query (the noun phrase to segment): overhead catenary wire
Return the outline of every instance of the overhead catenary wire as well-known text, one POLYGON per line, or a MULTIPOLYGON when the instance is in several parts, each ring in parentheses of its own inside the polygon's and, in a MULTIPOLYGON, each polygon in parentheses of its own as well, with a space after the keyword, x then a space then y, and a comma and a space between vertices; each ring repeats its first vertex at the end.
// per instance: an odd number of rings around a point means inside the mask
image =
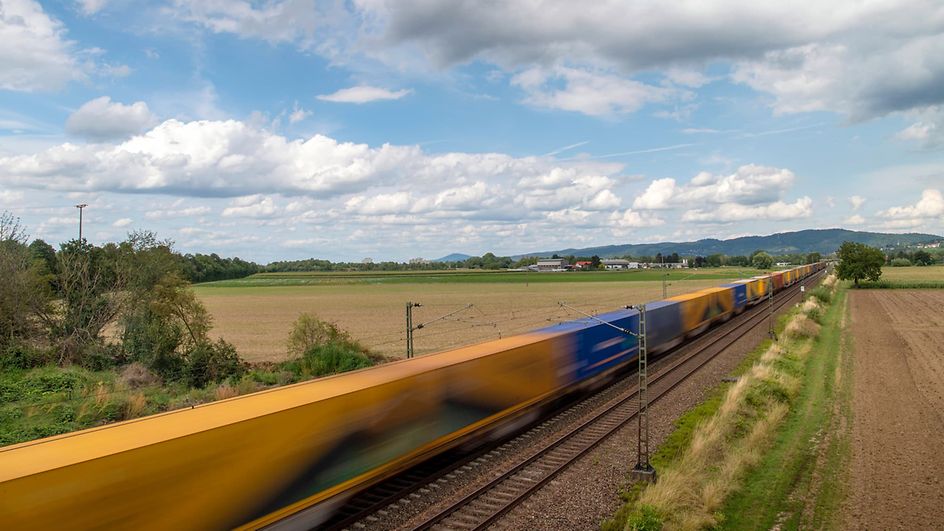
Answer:
MULTIPOLYGON (((590 319, 594 320, 600 323, 615 329, 625 334, 635 337, 639 335, 625 328, 617 326, 612 323, 602 320, 597 317, 567 305, 562 300, 558 304, 563 308, 567 309, 583 315, 590 319)), ((625 309, 629 309, 628 305, 625 309)))

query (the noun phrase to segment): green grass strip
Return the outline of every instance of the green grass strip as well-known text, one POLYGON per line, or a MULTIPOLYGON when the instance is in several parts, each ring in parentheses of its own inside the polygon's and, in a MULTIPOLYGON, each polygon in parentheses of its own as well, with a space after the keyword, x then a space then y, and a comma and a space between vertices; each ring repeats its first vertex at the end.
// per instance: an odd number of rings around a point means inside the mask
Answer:
POLYGON ((815 341, 811 355, 806 358, 800 393, 793 402, 788 416, 778 430, 772 445, 758 465, 746 475, 739 490, 728 498, 722 510, 725 529, 823 529, 837 528, 838 508, 842 498, 843 473, 849 452, 848 434, 843 428, 850 413, 851 378, 848 345, 844 344, 841 323, 846 310, 846 291, 839 290, 834 302, 824 315, 821 333, 815 341))

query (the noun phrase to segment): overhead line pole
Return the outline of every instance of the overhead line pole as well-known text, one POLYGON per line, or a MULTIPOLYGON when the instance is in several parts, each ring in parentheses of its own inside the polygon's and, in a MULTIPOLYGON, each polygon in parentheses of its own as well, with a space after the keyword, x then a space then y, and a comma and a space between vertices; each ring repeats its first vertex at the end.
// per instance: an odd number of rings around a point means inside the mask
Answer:
POLYGON ((600 323, 637 338, 638 350, 638 382, 637 445, 637 461, 631 472, 631 476, 634 480, 652 482, 656 482, 656 471, 651 464, 649 451, 648 380, 648 353, 646 333, 647 329, 646 306, 642 304, 634 306, 626 306, 626 309, 636 309, 639 313, 638 329, 635 333, 630 330, 618 326, 575 308, 569 306, 562 302, 558 302, 561 307, 572 310, 600 323))
POLYGON ((415 329, 413 326, 412 311, 413 307, 421 307, 421 303, 410 302, 406 302, 406 356, 408 359, 414 357, 413 333, 415 329))
POLYGON ((656 472, 649 459, 648 374, 647 329, 646 306, 642 304, 634 307, 639 313, 637 340, 638 346, 638 396, 639 400, 637 420, 637 462, 630 474, 632 478, 638 481, 656 482, 656 472))

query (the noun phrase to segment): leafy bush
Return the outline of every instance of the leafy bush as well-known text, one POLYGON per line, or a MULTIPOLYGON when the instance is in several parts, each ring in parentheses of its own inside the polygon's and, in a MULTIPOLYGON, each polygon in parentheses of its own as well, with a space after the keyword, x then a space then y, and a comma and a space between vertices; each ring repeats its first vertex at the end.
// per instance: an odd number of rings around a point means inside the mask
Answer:
POLYGON ((159 315, 150 308, 146 306, 127 316, 124 322, 123 344, 131 360, 138 362, 165 378, 172 380, 177 378, 182 372, 185 362, 178 348, 183 341, 183 329, 179 323, 166 319, 159 315))
POLYGON ((188 354, 184 377, 187 384, 193 387, 202 388, 212 382, 218 383, 229 377, 240 377, 245 371, 245 367, 239 358, 234 346, 221 339, 214 343, 209 341, 198 343, 188 354))
POLYGON ((125 361, 125 353, 121 346, 122 345, 100 342, 96 342, 85 346, 81 355, 79 358, 81 366, 93 371, 100 371, 112 368, 120 364, 125 361))
POLYGON ((294 324, 287 343, 289 353, 294 356, 301 356, 308 352, 315 347, 339 343, 350 344, 354 343, 349 334, 333 323, 322 320, 307 313, 302 313, 294 324))
POLYGON ((317 346, 312 348, 304 354, 302 358, 290 361, 285 364, 286 369, 302 378, 308 378, 340 373, 372 366, 373 362, 369 359, 365 353, 353 344, 335 343, 327 345, 317 346))
POLYGON ((911 261, 906 258, 896 258, 891 260, 890 265, 893 267, 908 267, 912 265, 911 261))
POLYGON ((0 369, 29 369, 42 366, 52 362, 55 357, 48 351, 34 347, 22 342, 15 341, 8 344, 0 356, 0 369))
POLYGON ((832 299, 832 293, 829 288, 824 286, 820 286, 810 291, 811 296, 814 297, 824 304, 829 304, 832 299))

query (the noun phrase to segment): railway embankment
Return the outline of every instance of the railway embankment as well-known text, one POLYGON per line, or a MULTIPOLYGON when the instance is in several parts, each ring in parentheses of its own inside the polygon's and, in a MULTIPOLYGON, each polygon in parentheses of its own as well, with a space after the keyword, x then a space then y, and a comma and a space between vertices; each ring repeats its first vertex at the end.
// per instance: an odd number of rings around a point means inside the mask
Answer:
POLYGON ((728 379, 709 394, 709 398, 680 417, 675 428, 651 458, 660 475, 656 484, 635 484, 623 495, 627 503, 602 526, 606 529, 706 528, 722 524, 727 528, 770 528, 790 522, 818 528, 836 515, 843 483, 840 474, 822 474, 832 469, 839 471, 848 452, 848 439, 826 436, 832 423, 845 422, 847 412, 834 408, 836 394, 848 392, 845 349, 841 332, 846 293, 838 288, 834 277, 829 277, 793 310, 778 320, 776 339, 766 341, 750 354, 728 379))

